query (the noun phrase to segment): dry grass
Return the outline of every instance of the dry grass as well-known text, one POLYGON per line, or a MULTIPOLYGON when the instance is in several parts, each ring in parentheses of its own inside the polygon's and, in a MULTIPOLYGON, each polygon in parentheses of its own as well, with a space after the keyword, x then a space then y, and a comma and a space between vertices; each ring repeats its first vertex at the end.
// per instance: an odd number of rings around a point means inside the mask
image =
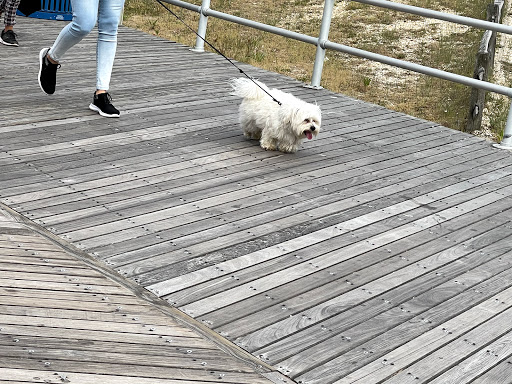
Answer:
MULTIPOLYGON (((337 1, 334 10, 329 40, 373 52, 449 71, 471 77, 474 69, 475 59, 482 31, 467 27, 378 8, 350 1, 337 1)), ((437 122, 445 126, 460 130, 464 128, 469 106, 470 89, 460 85, 335 52, 327 52, 321 85, 328 89, 414 116, 437 122)), ((306 83, 310 83, 315 55, 315 46, 230 23, 210 17, 208 21, 207 39, 228 57, 295 78, 306 83)), ((212 0, 211 8, 220 11, 313 36, 318 36, 323 10, 323 0, 263 0, 248 3, 241 0, 212 0)), ((195 35, 153 0, 126 0, 124 24, 151 33, 191 46, 195 44, 195 35)), ((401 0, 402 3, 478 18, 485 19, 486 7, 493 0, 401 0)), ((193 28, 197 27, 198 17, 197 13, 172 6, 168 6, 193 28)), ((200 0, 191 0, 196 4, 200 5, 200 0)), ((503 127, 495 126, 497 132, 503 127)))

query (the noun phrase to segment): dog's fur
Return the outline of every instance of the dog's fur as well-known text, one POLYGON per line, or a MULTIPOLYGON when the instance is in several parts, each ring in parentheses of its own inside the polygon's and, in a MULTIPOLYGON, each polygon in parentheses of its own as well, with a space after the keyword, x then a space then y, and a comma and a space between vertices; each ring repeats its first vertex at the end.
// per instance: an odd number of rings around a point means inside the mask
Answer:
POLYGON ((304 138, 311 139, 318 134, 321 128, 321 111, 318 105, 308 103, 278 89, 268 89, 262 82, 256 82, 276 100, 283 104, 280 105, 251 80, 244 78, 239 78, 229 81, 233 89, 233 94, 243 99, 239 109, 239 118, 245 137, 260 140, 260 146, 266 150, 277 150, 287 153, 292 153, 296 152, 304 138))

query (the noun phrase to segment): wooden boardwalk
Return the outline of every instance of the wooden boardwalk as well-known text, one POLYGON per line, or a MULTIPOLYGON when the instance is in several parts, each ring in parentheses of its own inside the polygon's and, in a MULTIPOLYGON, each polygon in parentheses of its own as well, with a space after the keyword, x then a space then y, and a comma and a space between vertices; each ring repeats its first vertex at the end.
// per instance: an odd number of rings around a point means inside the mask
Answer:
POLYGON ((23 218, 16 220, 4 208, 0 211, 0 383, 108 383, 115 384, 136 383, 145 384, 218 383, 258 383, 263 384, 284 383, 279 373, 258 365, 256 361, 237 351, 204 337, 209 333, 193 331, 194 324, 189 324, 173 311, 156 302, 151 302, 135 295, 129 286, 123 286, 116 275, 105 270, 92 259, 62 247, 24 223, 23 218))
MULTIPOLYGON (((231 95, 227 80, 240 74, 228 62, 215 54, 191 52, 187 47, 122 27, 110 92, 123 114, 120 119, 103 119, 87 109, 94 87, 94 40, 91 36, 69 53, 59 72, 56 95, 44 96, 37 85, 37 52, 52 42, 63 23, 20 18, 17 30, 22 47, 13 50, 2 46, 0 112, 0 202, 60 246, 95 259, 101 270, 120 276, 119 281, 150 300, 164 299, 172 313, 178 313, 204 335, 216 335, 215 345, 240 353, 234 357, 245 363, 262 362, 264 374, 280 372, 297 383, 412 383, 495 384, 512 383, 512 153, 493 148, 488 142, 463 133, 324 90, 308 89, 292 79, 240 63, 246 72, 264 82, 322 106, 323 132, 293 155, 262 151, 256 142, 243 139, 237 120, 238 99, 231 95)), ((21 368, 10 352, 16 348, 10 346, 1 366, 9 370, 21 368)), ((150 353, 157 366, 167 352, 155 347, 150 353)), ((39 274, 40 263, 27 262, 26 273, 39 274)), ((247 371, 248 382, 258 383, 262 376, 247 371)), ((212 377, 180 377, 184 380, 210 382, 212 377)), ((2 286, 6 303, 13 303, 8 286, 2 286)), ((28 379, 1 379, 0 383, 32 382, 28 379)))

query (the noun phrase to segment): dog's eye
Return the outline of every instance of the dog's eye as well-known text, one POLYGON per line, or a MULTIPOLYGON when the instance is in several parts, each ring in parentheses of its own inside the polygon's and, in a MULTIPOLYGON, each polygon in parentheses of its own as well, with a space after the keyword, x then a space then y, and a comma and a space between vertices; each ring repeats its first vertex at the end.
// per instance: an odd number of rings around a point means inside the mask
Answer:
POLYGON ((304 121, 305 123, 309 123, 310 121, 309 117, 308 119, 307 117, 304 121))

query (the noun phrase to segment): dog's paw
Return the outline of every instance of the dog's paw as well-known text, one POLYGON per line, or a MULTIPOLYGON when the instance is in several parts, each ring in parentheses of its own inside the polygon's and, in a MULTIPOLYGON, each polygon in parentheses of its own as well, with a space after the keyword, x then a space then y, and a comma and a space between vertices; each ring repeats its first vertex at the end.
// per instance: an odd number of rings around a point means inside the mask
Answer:
POLYGON ((249 139, 254 140, 260 140, 261 136, 261 134, 257 132, 246 132, 248 131, 244 132, 244 136, 249 139))
POLYGON ((284 153, 294 153, 299 149, 295 146, 279 146, 279 151, 283 152, 284 153))
POLYGON ((261 148, 262 148, 268 151, 273 151, 277 150, 277 148, 274 144, 264 143, 260 143, 261 148))

